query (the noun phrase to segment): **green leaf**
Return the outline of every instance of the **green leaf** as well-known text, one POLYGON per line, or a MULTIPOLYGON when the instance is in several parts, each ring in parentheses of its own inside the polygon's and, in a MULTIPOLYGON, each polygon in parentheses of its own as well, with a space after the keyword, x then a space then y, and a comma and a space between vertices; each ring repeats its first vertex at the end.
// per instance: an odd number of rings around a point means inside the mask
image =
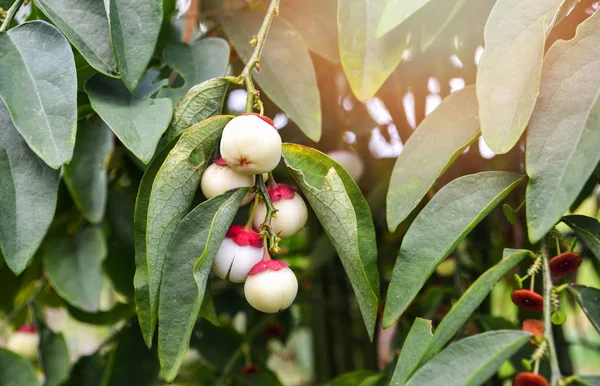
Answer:
POLYGON ((109 78, 98 74, 87 80, 84 87, 93 108, 110 127, 123 144, 143 162, 148 163, 154 154, 160 138, 167 128, 172 117, 172 102, 166 98, 152 98, 153 94, 165 84, 166 80, 153 83, 159 71, 150 70, 141 81, 139 86, 133 94, 127 89, 121 80, 109 78))
POLYGON ((38 357, 44 373, 45 381, 45 386, 61 386, 69 377, 70 365, 69 358, 69 354, 64 336, 60 333, 55 333, 47 326, 43 316, 34 302, 32 306, 33 312, 33 319, 39 333, 40 338, 38 350, 38 357))
POLYGON ((106 255, 106 249, 104 237, 101 228, 94 226, 84 226, 73 236, 58 236, 50 240, 44 249, 43 258, 44 267, 49 281, 59 295, 72 305, 92 313, 98 310, 103 279, 102 274, 102 262, 106 255))
POLYGON ((0 182, 0 212, 2 216, 0 223, 0 249, 8 266, 15 274, 19 274, 23 271, 38 248, 52 221, 55 212, 59 182, 59 171, 51 169, 31 151, 12 123, 9 113, 5 105, 0 100, 0 182))
POLYGON ((476 82, 482 133, 487 144, 495 153, 505 153, 512 149, 525 130, 536 104, 540 83, 545 44, 546 33, 562 0, 498 0, 492 10, 484 30, 485 49, 481 57, 476 82))
POLYGON ((0 348, 0 370, 0 386, 13 386, 17 385, 30 386, 41 386, 34 369, 31 363, 26 359, 17 354, 3 348, 0 348))
POLYGON ((159 303, 159 319, 158 352, 164 377, 169 382, 174 380, 187 352, 191 335, 203 301, 207 282, 215 255, 248 189, 240 189, 213 198, 199 205, 180 222, 169 244, 169 251, 164 267, 160 296, 164 300, 159 303))
POLYGON ((379 12, 380 20, 374 19, 373 21, 377 27, 376 32, 376 37, 380 38, 401 24, 432 0, 386 0, 384 10, 379 12))
POLYGON ((513 251, 512 254, 502 260, 497 264, 489 269, 478 278, 464 293, 436 328, 433 338, 429 343, 423 356, 423 360, 427 360, 442 349, 453 337, 469 318, 473 312, 477 309, 489 294, 497 282, 503 278, 509 271, 522 261, 525 257, 532 256, 532 252, 528 250, 513 251))
POLYGON ((139 324, 147 346, 151 347, 155 324, 153 317, 149 295, 148 274, 148 264, 146 258, 146 230, 147 224, 148 206, 153 183, 157 173, 170 152, 180 138, 176 137, 165 146, 155 157, 148 166, 139 185, 138 192, 135 204, 134 219, 134 232, 135 264, 136 268, 134 278, 135 300, 139 324))
POLYGON ((408 334, 400 352, 390 384, 392 386, 399 386, 404 385, 410 376, 418 367, 420 358, 424 355, 426 348, 433 337, 431 320, 416 318, 408 334))
POLYGON ((168 45, 163 52, 163 56, 166 63, 177 71, 184 81, 183 86, 176 88, 165 88, 160 91, 159 96, 170 98, 175 104, 194 86, 213 78, 221 77, 225 75, 229 61, 230 51, 229 43, 221 38, 204 38, 206 39, 196 40, 190 45, 182 43, 168 45))
POLYGON ((200 312, 200 316, 215 326, 219 326, 220 324, 215 306, 213 297, 212 292, 210 288, 210 282, 207 282, 203 300, 201 305, 200 312))
POLYGON ((346 170, 329 157, 317 150, 304 146, 285 143, 283 147, 283 154, 286 165, 305 195, 339 255, 357 298, 363 319, 370 337, 372 340, 377 315, 379 292, 379 278, 377 268, 377 249, 374 226, 369 206, 356 184, 346 170))
POLYGON ((562 217, 562 221, 570 227, 584 243, 599 261, 600 259, 600 222, 594 218, 581 215, 570 215, 562 217))
POLYGON ((75 204, 81 212, 84 218, 90 222, 97 223, 101 221, 104 215, 106 203, 108 182, 105 164, 113 148, 113 138, 111 130, 99 117, 80 121, 73 158, 70 163, 64 166, 63 177, 75 204))
POLYGON ((433 185, 437 179, 454 161, 479 135, 478 107, 474 87, 470 86, 451 94, 429 115, 424 119, 407 141, 394 166, 387 195, 387 220, 390 231, 394 231, 400 223, 406 219, 433 185))
POLYGON ((107 364, 106 356, 98 353, 93 354, 93 355, 81 357, 74 365, 69 378, 68 382, 66 382, 65 386, 103 386, 103 380, 107 364))
POLYGON ((437 0, 427 9, 431 10, 423 18, 428 21, 421 23, 421 38, 420 49, 422 53, 427 50, 463 10, 468 3, 469 0, 437 0))
POLYGON ((505 216, 507 220, 511 225, 515 225, 516 221, 516 217, 517 211, 514 210, 511 206, 507 204, 503 204, 502 209, 505 216))
POLYGON ((156 348, 149 350, 146 346, 137 324, 133 323, 120 332, 115 349, 110 355, 108 367, 102 385, 105 386, 154 386, 158 384, 159 366, 156 348))
POLYGON ((111 308, 112 309, 106 311, 86 312, 67 304, 67 308, 71 317, 80 322, 93 325, 113 325, 123 320, 127 319, 135 314, 135 308, 134 304, 118 303, 111 308))
POLYGON ((326 386, 353 386, 362 385, 362 383, 377 374, 375 372, 366 370, 359 370, 353 372, 347 373, 340 375, 326 384, 326 386))
MULTIPOLYGON (((260 72, 254 71, 252 75, 264 93, 294 121, 307 137, 314 141, 320 141, 322 120, 320 97, 314 68, 306 45, 301 35, 286 20, 279 18, 274 18, 260 60, 260 72)), ((255 48, 248 43, 260 28, 264 17, 264 12, 244 10, 224 19, 223 26, 226 33, 238 54, 246 63, 255 48)))
POLYGON ((164 262, 168 252, 167 248, 179 222, 187 214, 203 173, 210 160, 224 127, 233 117, 229 116, 215 116, 205 120, 185 131, 167 157, 157 173, 153 183, 149 199, 146 226, 146 260, 148 265, 149 291, 151 310, 151 325, 155 324, 158 302, 159 291, 162 275, 164 262))
POLYGON ((319 55, 331 62, 336 63, 340 62, 338 45, 337 22, 337 0, 328 1, 312 0, 305 0, 301 2, 290 0, 281 1, 279 17, 286 19, 303 37, 309 49, 319 55))
POLYGON ((579 285, 570 285, 569 290, 575 299, 587 316, 598 332, 600 332, 600 290, 595 288, 579 285))
POLYGON ((590 375, 589 376, 583 375, 577 375, 576 378, 577 383, 586 386, 600 386, 600 376, 596 376, 590 375))
POLYGON ((104 2, 95 0, 35 0, 36 5, 63 33, 93 68, 106 75, 111 76, 118 75, 115 58, 111 46, 109 24, 104 2))
POLYGON ((386 0, 372 0, 368 2, 347 0, 338 0, 338 30, 341 64, 354 94, 360 101, 364 102, 375 94, 402 60, 402 55, 407 47, 411 35, 409 27, 399 28, 380 38, 376 38, 376 29, 380 19, 384 14, 384 7, 386 0))
POLYGON ((507 360, 531 339, 532 334, 523 331, 505 330, 499 330, 480 334, 466 338, 450 345, 438 355, 421 367, 409 380, 406 386, 426 385, 431 386, 475 386, 484 384, 499 368, 507 360))
POLYGON ((155 49, 163 17, 162 0, 104 0, 109 3, 110 37, 117 64, 122 80, 129 91, 134 92, 148 65, 155 49))
POLYGON ((0 33, 0 78, 0 96, 8 108, 14 124, 31 149, 51 167, 56 169, 71 159, 75 140, 77 109, 77 81, 74 57, 67 39, 53 26, 43 21, 35 21, 22 24, 4 33, 0 33))
POLYGON ((527 174, 530 178, 526 195, 526 203, 529 237, 532 242, 540 240, 559 220, 568 209, 592 174, 600 159, 600 138, 597 134, 600 123, 600 78, 592 74, 600 72, 600 36, 597 32, 600 28, 600 16, 597 12, 578 27, 576 36, 572 40, 556 42, 546 55, 542 76, 542 83, 537 104, 528 127, 526 157, 527 174))
POLYGON ((382 325, 387 328, 399 318, 436 268, 456 247, 481 220, 488 214, 525 178, 517 174, 505 172, 484 172, 461 177, 454 180, 442 188, 418 215, 405 235, 395 264, 387 296, 382 325))

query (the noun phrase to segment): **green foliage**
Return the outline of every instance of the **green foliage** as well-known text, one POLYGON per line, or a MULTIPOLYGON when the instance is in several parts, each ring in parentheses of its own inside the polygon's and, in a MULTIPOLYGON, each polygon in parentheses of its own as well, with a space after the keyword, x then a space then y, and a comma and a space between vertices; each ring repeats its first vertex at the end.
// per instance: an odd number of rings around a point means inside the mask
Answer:
POLYGON ((37 306, 34 305, 33 314, 37 330, 39 331, 40 339, 38 354, 41 365, 45 375, 45 386, 60 386, 68 378, 70 370, 69 355, 65 339, 63 335, 59 333, 54 333, 47 325, 37 306))
POLYGON ((595 288, 579 285, 570 285, 569 290, 575 299, 595 328, 600 332, 600 303, 597 301, 600 297, 600 290, 595 288))
POLYGON ((11 386, 18 385, 37 386, 41 385, 37 377, 34 369, 31 363, 26 359, 10 351, 0 347, 0 367, 2 370, 0 373, 0 386, 11 386))
POLYGON ((390 385, 404 385, 411 375, 418 367, 420 359, 424 356, 425 352, 433 337, 431 320, 416 318, 410 330, 402 347, 402 350, 396 364, 394 372, 391 380, 390 385))
POLYGON ((596 258, 600 260, 600 222, 593 218, 580 215, 570 215, 562 217, 562 221, 570 227, 577 234, 579 238, 589 249, 596 258))

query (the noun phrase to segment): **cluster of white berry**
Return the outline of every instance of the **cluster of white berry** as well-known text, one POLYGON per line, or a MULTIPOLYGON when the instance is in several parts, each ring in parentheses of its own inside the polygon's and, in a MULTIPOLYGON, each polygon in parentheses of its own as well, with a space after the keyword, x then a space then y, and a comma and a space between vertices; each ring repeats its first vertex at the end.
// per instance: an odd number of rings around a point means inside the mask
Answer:
MULTIPOLYGON (((246 226, 231 225, 214 259, 213 270, 221 278, 237 283, 245 282, 244 289, 245 298, 251 306, 260 311, 270 313, 278 312, 287 308, 294 302, 298 288, 298 281, 287 263, 272 259, 260 235, 267 212, 265 201, 255 201, 252 220, 246 226)), ((279 164, 282 154, 281 137, 269 118, 255 114, 245 114, 231 120, 224 128, 221 140, 220 151, 221 157, 214 160, 202 176, 201 187, 204 196, 209 199, 232 189, 244 187, 251 187, 255 185, 257 175, 271 172, 279 164)), ((303 228, 307 220, 307 207, 303 200, 296 192, 295 188, 282 184, 276 184, 271 180, 266 190, 274 207, 277 211, 270 224, 270 229, 282 238, 290 237, 303 228)), ((253 201, 255 193, 250 192, 244 199, 241 205, 245 205, 253 201)))

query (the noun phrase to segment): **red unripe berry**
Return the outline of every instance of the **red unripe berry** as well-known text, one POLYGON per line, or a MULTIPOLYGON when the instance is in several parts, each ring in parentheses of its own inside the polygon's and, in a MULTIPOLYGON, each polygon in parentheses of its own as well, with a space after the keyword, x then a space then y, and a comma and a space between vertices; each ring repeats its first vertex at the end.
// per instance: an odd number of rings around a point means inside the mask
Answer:
POLYGON ((536 312, 542 312, 544 300, 542 296, 537 293, 533 291, 524 289, 519 289, 521 290, 516 290, 512 293, 511 298, 514 304, 520 308, 526 310, 536 312))
POLYGON ((529 372, 522 372, 516 375, 513 381, 513 386, 549 386, 549 384, 545 378, 541 375, 529 372))
POLYGON ((550 269, 552 276, 557 277, 565 276, 573 271, 579 267, 582 263, 582 259, 578 253, 572 252, 566 252, 556 256, 552 258, 549 262, 550 269))

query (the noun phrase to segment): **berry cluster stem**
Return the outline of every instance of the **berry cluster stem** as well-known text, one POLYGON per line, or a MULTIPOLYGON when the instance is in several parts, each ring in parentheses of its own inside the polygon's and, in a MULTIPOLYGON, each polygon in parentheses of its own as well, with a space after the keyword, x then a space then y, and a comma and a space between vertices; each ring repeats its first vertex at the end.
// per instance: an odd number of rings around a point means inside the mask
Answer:
POLYGON ((550 360, 551 374, 551 381, 550 383, 552 386, 557 385, 561 378, 561 374, 556 349, 553 338, 551 317, 552 311, 552 291, 553 287, 548 260, 549 255, 548 251, 548 247, 545 237, 542 241, 542 267, 544 283, 543 284, 543 294, 544 300, 543 311, 544 333, 545 340, 547 341, 550 360))
POLYGON ((0 27, 0 32, 6 32, 8 29, 15 15, 22 4, 23 4, 24 0, 16 0, 6 12, 6 16, 1 26, 0 27))
POLYGON ((262 174, 257 174, 257 185, 259 194, 261 195, 265 203, 267 210, 266 216, 261 228, 262 228, 261 234, 265 239, 269 238, 270 250, 275 253, 278 251, 278 237, 272 229, 271 226, 271 222, 272 218, 277 211, 274 206, 271 200, 264 181, 262 174))

